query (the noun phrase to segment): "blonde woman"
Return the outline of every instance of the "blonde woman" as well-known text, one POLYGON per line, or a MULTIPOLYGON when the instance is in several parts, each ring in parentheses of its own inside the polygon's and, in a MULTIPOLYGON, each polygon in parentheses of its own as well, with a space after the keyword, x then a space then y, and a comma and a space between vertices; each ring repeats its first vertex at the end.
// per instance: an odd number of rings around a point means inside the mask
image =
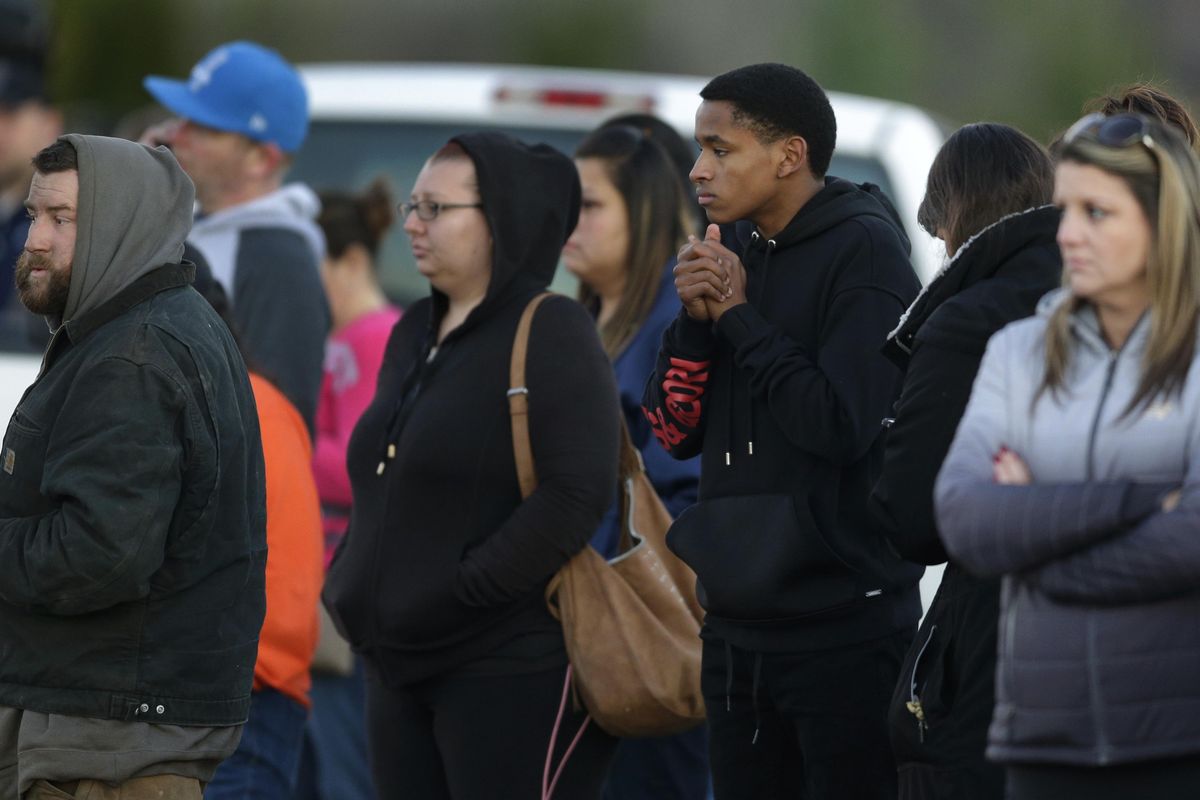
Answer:
POLYGON ((987 755, 1007 766, 1010 798, 1173 798, 1193 795, 1200 780, 1200 536, 1200 372, 1194 369, 1200 301, 1200 165, 1179 133, 1144 116, 1087 116, 1066 133, 1059 147, 1054 197, 1063 214, 1057 237, 1063 255, 1065 287, 1042 300, 1037 317, 1010 325, 990 341, 963 420, 936 484, 939 529, 950 555, 978 575, 1003 575, 995 707, 987 755))

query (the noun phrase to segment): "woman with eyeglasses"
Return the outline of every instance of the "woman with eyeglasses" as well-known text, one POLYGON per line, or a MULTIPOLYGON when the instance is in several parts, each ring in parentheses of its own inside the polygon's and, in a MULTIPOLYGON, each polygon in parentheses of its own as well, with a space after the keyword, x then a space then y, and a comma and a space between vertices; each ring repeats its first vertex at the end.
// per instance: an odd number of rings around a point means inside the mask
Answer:
MULTIPOLYGON (((906 560, 929 565, 948 562, 934 517, 933 485, 966 405, 989 337, 1008 323, 1032 315, 1040 298, 1059 284, 1062 266, 1055 237, 1060 215, 1051 203, 1054 181, 1053 162, 1042 147, 1021 132, 1002 124, 982 123, 965 126, 949 137, 932 163, 918 217, 925 230, 943 240, 949 260, 924 289, 888 338, 883 351, 906 373, 888 430, 881 473, 872 495, 872 507, 891 544, 906 560)), ((986 735, 994 703, 995 645, 1000 588, 998 579, 974 577, 950 559, 936 595, 907 654, 889 711, 889 732, 897 764, 901 800, 1001 800, 1004 796, 1003 769, 985 760, 986 735)))
POLYGON ((1200 371, 1194 367, 1200 304, 1200 164, 1178 132, 1144 116, 1087 116, 1067 132, 1058 148, 1054 200, 1063 213, 1057 235, 1064 264, 1064 288, 1041 301, 1037 317, 1008 326, 990 340, 966 410, 936 485, 937 524, 950 556, 979 576, 1003 576, 994 716, 989 733, 988 757, 1006 765, 1011 798, 1175 798, 1195 796, 1200 780, 1200 371))
POLYGON ((324 597, 335 623, 366 662, 367 725, 373 775, 380 798, 541 797, 551 736, 557 743, 549 758, 551 779, 562 763, 554 798, 596 798, 616 742, 577 712, 564 689, 568 665, 560 625, 548 612, 543 594, 549 578, 587 543, 615 493, 619 414, 612 372, 588 312, 572 299, 556 295, 542 303, 532 321, 525 369, 529 427, 538 487, 523 501, 516 470, 508 402, 510 356, 517 324, 530 300, 546 290, 580 209, 580 182, 570 159, 546 145, 528 146, 499 133, 469 133, 454 138, 427 160, 402 211, 419 271, 431 282, 431 296, 412 305, 394 329, 385 352, 374 399, 354 429, 347 457, 353 496, 352 522, 329 570, 324 597))
MULTIPOLYGON (((562 251, 565 267, 580 279, 580 301, 593 315, 616 376, 621 406, 632 440, 641 452, 648 477, 673 517, 696 501, 700 470, 699 459, 676 461, 655 441, 640 405, 646 379, 653 371, 662 334, 681 309, 673 281, 674 255, 694 226, 687 198, 667 150, 637 128, 619 125, 600 127, 581 142, 574 155, 582 186, 582 207, 578 224, 562 251)), ((704 727, 669 737, 622 740, 609 774, 604 795, 607 800, 704 800, 708 790, 707 738, 704 727)), ((611 506, 591 543, 606 558, 616 555, 620 529, 616 504, 611 506)))

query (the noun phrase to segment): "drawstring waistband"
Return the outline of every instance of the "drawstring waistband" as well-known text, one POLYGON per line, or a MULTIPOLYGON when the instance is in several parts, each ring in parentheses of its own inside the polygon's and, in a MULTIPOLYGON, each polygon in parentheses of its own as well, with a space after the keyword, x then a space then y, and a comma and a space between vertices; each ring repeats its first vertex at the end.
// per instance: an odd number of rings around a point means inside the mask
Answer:
POLYGON ((732 647, 730 643, 726 640, 725 645, 726 667, 727 671, 726 680, 726 710, 731 712, 731 696, 733 680, 733 660, 732 647))
POLYGON ((755 720, 755 730, 752 739, 752 745, 757 743, 758 738, 761 725, 761 716, 759 706, 757 700, 758 690, 760 682, 762 661, 763 659, 762 653, 756 653, 753 670, 752 689, 752 703, 755 720))
MULTIPOLYGON (((751 743, 752 745, 757 743, 761 727, 761 713, 757 699, 761 678, 763 656, 761 652, 756 652, 752 669, 752 685, 751 689, 752 707, 754 714, 755 727, 751 743)), ((732 644, 725 640, 726 674, 726 709, 728 713, 732 711, 731 697, 734 677, 734 660, 732 644)))

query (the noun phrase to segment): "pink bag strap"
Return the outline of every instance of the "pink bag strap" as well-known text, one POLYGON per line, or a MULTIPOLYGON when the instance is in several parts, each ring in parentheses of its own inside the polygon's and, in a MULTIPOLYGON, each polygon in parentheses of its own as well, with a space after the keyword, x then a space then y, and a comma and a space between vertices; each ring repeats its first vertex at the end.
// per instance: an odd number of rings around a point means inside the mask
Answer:
POLYGON ((568 664, 563 691, 554 728, 553 728, 544 766, 542 785, 542 800, 550 800, 565 767, 567 760, 575 749, 592 720, 590 715, 584 719, 554 772, 551 780, 552 756, 564 717, 572 679, 572 667, 568 664))

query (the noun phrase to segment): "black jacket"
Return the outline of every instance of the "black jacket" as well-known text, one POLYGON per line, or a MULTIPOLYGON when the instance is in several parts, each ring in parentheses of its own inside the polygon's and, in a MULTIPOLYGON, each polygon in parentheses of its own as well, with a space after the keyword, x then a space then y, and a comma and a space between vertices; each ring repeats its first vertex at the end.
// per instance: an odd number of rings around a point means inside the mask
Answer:
POLYGON ((388 682, 403 684, 460 667, 515 672, 565 663, 560 626, 547 612, 542 594, 549 577, 588 542, 615 491, 618 411, 613 372, 587 312, 569 297, 554 297, 542 305, 533 321, 527 362, 530 432, 539 485, 532 496, 522 502, 515 470, 507 398, 510 351, 517 323, 529 299, 546 288, 579 212, 580 189, 573 163, 547 146, 527 147, 499 134, 469 134, 456 138, 473 159, 494 244, 492 274, 485 300, 433 351, 436 330, 447 300, 438 292, 412 306, 395 328, 386 348, 375 397, 353 432, 347 455, 354 500, 351 524, 328 575, 323 598, 342 633, 380 669, 388 682))
MULTIPOLYGON (((1010 322, 1032 315, 1039 298, 1059 285, 1062 264, 1055 238, 1060 213, 1048 206, 1004 218, 973 236, 930 283, 886 342, 884 352, 907 371, 886 442, 883 471, 870 500, 891 542, 904 557, 926 564, 942 563, 947 557, 934 521, 933 486, 964 410, 989 337, 1010 322)), ((951 562, 905 663, 889 712, 893 745, 906 797, 1002 798, 1004 785, 1002 768, 984 760, 987 731, 992 716, 1000 580, 975 578, 951 562), (923 721, 907 705, 920 702, 923 721)))
MULTIPOLYGON (((773 240, 751 233, 743 248, 749 302, 728 310, 716 325, 694 321, 683 311, 665 334, 656 369, 647 386, 643 404, 658 438, 676 458, 702 453, 700 502, 682 514, 669 533, 669 544, 697 573, 709 630, 739 647, 763 651, 829 647, 883 636, 914 624, 920 612, 917 586, 922 568, 900 561, 890 549, 865 505, 881 446, 880 425, 899 389, 900 372, 877 349, 891 324, 917 293, 918 283, 907 257, 907 240, 883 195, 832 177, 773 240)), ((727 245, 741 248, 736 227, 725 232, 727 245)))
POLYGON ((52 339, 40 376, 19 403, 4 438, 5 465, 0 474, 0 704, 49 713, 183 725, 229 725, 246 721, 259 631, 264 614, 265 516, 264 472, 255 407, 245 367, 227 328, 190 285, 192 268, 174 264, 155 269, 96 308, 69 320, 52 339))

